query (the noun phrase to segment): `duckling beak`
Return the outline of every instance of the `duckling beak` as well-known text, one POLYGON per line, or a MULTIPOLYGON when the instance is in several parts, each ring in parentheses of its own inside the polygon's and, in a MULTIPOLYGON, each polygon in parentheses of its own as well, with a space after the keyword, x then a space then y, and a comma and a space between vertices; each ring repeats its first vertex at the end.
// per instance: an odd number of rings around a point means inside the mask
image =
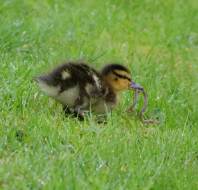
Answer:
POLYGON ((131 81, 130 88, 132 88, 134 90, 138 90, 142 91, 143 89, 143 87, 138 84, 137 84, 133 81, 131 81))

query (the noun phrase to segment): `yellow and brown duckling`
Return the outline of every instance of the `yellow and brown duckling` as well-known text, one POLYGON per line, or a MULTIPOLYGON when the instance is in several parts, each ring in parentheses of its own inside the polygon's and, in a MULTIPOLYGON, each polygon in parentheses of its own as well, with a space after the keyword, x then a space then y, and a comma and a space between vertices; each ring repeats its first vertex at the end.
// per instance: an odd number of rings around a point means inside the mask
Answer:
POLYGON ((60 66, 59 66, 51 72, 45 75, 40 76, 36 79, 41 90, 58 101, 62 104, 66 113, 72 113, 82 118, 85 112, 90 110, 96 113, 104 113, 111 110, 117 103, 117 96, 119 92, 129 89, 132 81, 130 72, 125 66, 118 64, 108 64, 99 72, 91 67, 84 63, 79 63, 69 62, 60 66))

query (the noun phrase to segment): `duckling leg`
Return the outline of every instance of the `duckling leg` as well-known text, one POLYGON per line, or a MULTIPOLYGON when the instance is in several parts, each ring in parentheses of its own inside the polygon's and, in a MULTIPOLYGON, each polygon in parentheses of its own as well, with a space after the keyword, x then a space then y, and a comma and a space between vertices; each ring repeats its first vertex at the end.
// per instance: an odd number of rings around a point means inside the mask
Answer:
POLYGON ((69 107, 64 105, 63 106, 63 110, 66 116, 67 115, 72 114, 73 113, 69 107))
POLYGON ((73 117, 76 117, 80 120, 84 120, 83 114, 79 114, 76 110, 75 112, 75 109, 73 109, 71 110, 68 106, 64 106, 63 104, 63 110, 65 114, 65 116, 69 116, 69 115, 73 117))
POLYGON ((84 115, 85 111, 83 109, 87 108, 88 104, 88 100, 85 100, 88 98, 85 96, 79 96, 75 103, 74 109, 74 113, 78 116, 76 117, 80 117, 78 118, 82 120, 84 119, 84 115))

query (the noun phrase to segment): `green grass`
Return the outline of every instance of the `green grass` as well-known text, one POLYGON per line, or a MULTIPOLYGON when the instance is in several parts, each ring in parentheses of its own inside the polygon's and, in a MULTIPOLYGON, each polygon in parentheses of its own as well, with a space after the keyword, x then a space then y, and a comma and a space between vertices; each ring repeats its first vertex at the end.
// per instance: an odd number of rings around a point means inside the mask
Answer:
POLYGON ((158 190, 194 190, 198 189, 198 89, 198 0, 183 1, 169 0, 135 0, 131 1, 109 0, 94 1, 54 0, 1 0, 0 5, 0 189, 12 190, 19 189, 81 189, 158 190), (59 104, 41 93, 32 78, 67 60, 78 60, 81 59, 87 61, 95 67, 100 68, 107 62, 120 62, 130 67, 134 80, 144 86, 149 96, 149 106, 146 115, 160 118, 161 124, 156 126, 143 126, 137 118, 123 112, 131 102, 131 95, 127 92, 118 108, 108 115, 108 122, 105 126, 97 124, 91 116, 84 122, 80 122, 74 119, 64 117, 59 104))

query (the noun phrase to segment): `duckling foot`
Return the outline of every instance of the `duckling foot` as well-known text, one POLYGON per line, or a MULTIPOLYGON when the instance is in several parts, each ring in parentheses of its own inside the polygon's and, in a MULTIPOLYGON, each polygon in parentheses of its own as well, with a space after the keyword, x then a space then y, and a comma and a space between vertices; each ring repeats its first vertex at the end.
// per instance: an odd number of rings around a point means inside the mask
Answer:
POLYGON ((82 121, 83 120, 84 120, 85 113, 84 115, 84 113, 78 106, 75 108, 73 113, 74 113, 77 118, 78 116, 78 119, 82 121))
POLYGON ((63 110, 66 116, 72 114, 72 112, 68 106, 63 106, 63 110))
POLYGON ((63 106, 63 110, 65 114, 65 116, 70 116, 78 118, 81 122, 82 121, 84 120, 84 114, 81 110, 81 112, 73 110, 72 110, 68 107, 67 106, 63 106))

